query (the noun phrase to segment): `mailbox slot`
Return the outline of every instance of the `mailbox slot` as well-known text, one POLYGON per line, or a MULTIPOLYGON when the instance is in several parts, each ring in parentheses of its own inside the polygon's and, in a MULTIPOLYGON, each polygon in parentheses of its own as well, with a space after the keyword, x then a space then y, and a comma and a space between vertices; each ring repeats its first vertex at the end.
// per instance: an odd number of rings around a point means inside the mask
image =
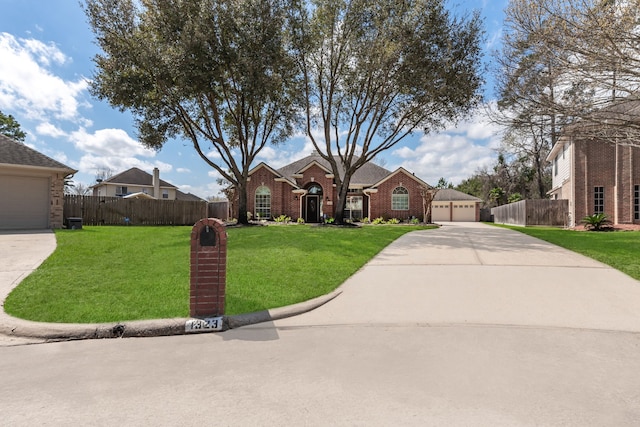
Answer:
POLYGON ((200 246, 209 247, 216 246, 216 234, 215 230, 211 227, 207 225, 207 226, 203 227, 200 233, 200 246))

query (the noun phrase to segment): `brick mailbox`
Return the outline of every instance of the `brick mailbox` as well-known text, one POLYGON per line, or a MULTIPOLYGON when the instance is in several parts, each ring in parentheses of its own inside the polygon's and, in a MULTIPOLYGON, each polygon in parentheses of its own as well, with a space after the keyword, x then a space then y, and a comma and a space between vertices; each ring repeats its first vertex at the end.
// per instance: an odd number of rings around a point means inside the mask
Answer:
POLYGON ((190 294, 190 316, 197 318, 209 318, 223 315, 225 310, 226 274, 227 236, 223 223, 219 220, 211 218, 199 220, 194 226, 191 233, 190 294))

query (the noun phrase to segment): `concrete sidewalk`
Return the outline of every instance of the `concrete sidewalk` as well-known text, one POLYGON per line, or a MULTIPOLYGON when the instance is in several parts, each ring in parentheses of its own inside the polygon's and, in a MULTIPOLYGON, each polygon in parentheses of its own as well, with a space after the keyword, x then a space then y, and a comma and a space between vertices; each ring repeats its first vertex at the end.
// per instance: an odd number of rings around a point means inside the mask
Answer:
MULTIPOLYGON (((274 320, 277 327, 297 327, 314 325, 370 324, 462 324, 531 326, 640 332, 640 283, 620 272, 593 260, 517 232, 478 223, 447 223, 437 230, 418 231, 405 235, 386 248, 332 294, 295 306, 232 317, 233 328, 274 320)), ((27 275, 41 264, 55 248, 55 235, 50 232, 0 233, 0 302, 27 275)), ((26 321, 8 316, 2 308, 0 312, 0 344, 39 342, 48 339, 75 339, 112 337, 115 324, 52 324, 26 321), (23 342, 18 337, 29 338, 23 342)), ((127 336, 170 335, 183 332, 185 319, 160 319, 126 323, 127 336)))

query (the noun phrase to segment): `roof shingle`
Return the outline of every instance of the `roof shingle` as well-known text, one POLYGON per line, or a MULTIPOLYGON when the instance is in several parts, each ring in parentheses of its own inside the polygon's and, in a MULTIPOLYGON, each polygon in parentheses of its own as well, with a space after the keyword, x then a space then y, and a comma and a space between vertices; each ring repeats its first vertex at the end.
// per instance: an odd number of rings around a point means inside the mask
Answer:
MULTIPOLYGON (((113 183, 144 186, 153 186, 153 176, 150 174, 138 168, 134 167, 111 177, 103 182, 108 183, 113 183)), ((177 188, 177 187, 161 179, 160 180, 160 187, 168 187, 177 188)))
POLYGON ((29 147, 0 133, 0 164, 22 165, 52 169, 59 169, 67 171, 70 173, 76 172, 73 169, 29 147))
MULTIPOLYGON (((369 161, 356 171, 351 180, 351 184, 370 186, 382 180, 392 172, 369 161)), ((331 167, 328 161, 326 160, 316 152, 308 156, 303 158, 281 168, 277 171, 284 177, 294 182, 293 175, 297 173, 308 165, 314 161, 320 165, 331 173, 331 167)), ((339 165, 341 164, 339 157, 336 156, 336 160, 339 165)))

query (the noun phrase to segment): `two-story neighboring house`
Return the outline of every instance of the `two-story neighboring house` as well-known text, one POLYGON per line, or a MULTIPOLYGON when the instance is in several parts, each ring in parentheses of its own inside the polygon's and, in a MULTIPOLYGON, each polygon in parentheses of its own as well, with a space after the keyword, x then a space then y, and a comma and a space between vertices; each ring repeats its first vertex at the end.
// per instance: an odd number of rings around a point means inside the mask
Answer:
POLYGON ((159 178, 159 168, 154 168, 152 175, 138 168, 134 167, 109 178, 92 186, 94 196, 136 198, 151 198, 165 200, 203 200, 189 193, 184 193, 178 190, 176 186, 159 178))
POLYGON ((569 226, 578 226, 585 216, 603 212, 615 224, 640 224, 640 147, 630 145, 622 142, 612 143, 582 136, 577 132, 561 136, 546 159, 552 164, 552 188, 548 193, 552 199, 567 199, 569 203, 569 226))

